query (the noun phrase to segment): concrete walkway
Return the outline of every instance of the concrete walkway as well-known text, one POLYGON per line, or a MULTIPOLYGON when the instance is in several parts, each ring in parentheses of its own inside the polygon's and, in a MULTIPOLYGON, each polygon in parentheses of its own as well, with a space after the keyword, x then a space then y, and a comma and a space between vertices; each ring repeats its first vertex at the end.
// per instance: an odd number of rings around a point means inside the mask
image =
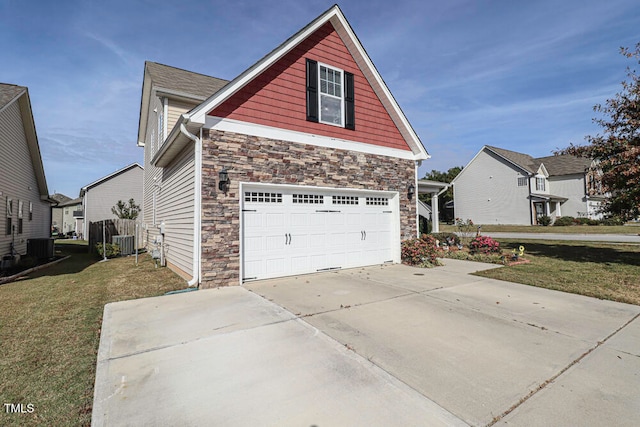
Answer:
POLYGON ((446 267, 425 270, 398 265, 379 266, 255 282, 245 288, 235 287, 110 304, 106 306, 98 360, 92 425, 488 425, 640 425, 640 307, 606 301, 467 275, 476 270, 496 266, 445 259, 446 267))
MULTIPOLYGON (((482 232, 482 234, 495 238, 522 239, 547 240, 584 241, 603 242, 626 243, 633 243, 640 244, 640 235, 636 234, 578 234, 556 233, 521 233, 499 232, 482 232)), ((640 227, 633 227, 636 228, 640 231, 640 227)))

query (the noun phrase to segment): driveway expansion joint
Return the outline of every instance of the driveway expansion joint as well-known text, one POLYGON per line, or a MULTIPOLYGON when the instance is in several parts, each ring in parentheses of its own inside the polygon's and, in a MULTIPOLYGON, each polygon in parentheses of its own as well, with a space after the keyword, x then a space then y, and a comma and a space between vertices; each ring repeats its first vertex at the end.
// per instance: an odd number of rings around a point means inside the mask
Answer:
POLYGON ((571 368, 581 362, 585 358, 608 341, 610 339, 638 318, 640 317, 640 313, 638 313, 629 320, 602 340, 597 342, 595 346, 589 349, 576 359, 566 366, 556 374, 542 383, 523 397, 515 404, 501 414, 495 417, 486 427, 491 427, 508 415, 540 391, 546 388, 551 383, 557 379, 571 368))

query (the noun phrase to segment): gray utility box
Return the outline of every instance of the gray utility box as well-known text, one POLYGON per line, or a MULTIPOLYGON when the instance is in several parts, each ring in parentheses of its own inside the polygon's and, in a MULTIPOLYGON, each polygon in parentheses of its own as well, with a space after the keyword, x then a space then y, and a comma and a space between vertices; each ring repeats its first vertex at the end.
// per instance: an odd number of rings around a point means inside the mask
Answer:
POLYGON ((119 246, 121 255, 130 255, 135 252, 134 235, 118 235, 116 236, 112 236, 112 244, 116 244, 119 246))
POLYGON ((54 257, 54 238, 35 238, 33 239, 27 239, 27 255, 39 259, 46 259, 54 257))

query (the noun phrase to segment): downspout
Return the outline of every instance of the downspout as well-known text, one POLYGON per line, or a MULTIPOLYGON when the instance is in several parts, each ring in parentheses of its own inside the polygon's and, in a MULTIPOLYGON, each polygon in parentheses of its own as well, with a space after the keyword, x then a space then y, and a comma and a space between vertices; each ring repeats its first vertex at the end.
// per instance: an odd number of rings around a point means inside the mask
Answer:
POLYGON ((187 117, 180 125, 180 130, 182 134, 193 141, 195 145, 194 154, 195 165, 194 166, 194 228, 193 232, 194 236, 193 249, 193 278, 187 283, 189 287, 198 286, 200 277, 200 259, 201 235, 201 210, 202 160, 202 140, 188 131, 185 126, 184 121, 188 122, 189 118, 187 117))
POLYGON ((529 193, 528 199, 530 212, 530 224, 535 226, 534 222, 534 218, 533 201, 531 195, 531 175, 527 174, 528 187, 529 193))
POLYGON ((415 208, 416 235, 415 237, 418 238, 420 237, 420 224, 418 204, 419 195, 418 178, 419 168, 423 162, 420 160, 414 162, 414 178, 415 198, 414 202, 415 208))

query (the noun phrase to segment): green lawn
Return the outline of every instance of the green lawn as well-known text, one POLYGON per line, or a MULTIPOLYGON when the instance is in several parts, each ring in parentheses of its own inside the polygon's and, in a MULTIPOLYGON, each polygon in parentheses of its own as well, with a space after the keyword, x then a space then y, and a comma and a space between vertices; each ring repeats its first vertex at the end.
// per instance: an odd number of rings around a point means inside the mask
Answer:
MULTIPOLYGON (((493 232, 507 232, 530 233, 554 233, 577 234, 640 234, 640 224, 635 223, 619 226, 605 226, 601 225, 595 226, 582 225, 572 226, 529 226, 507 225, 482 225, 482 233, 493 232)), ((457 232, 458 230, 455 225, 440 224, 440 232, 457 232)))
POLYGON ((102 262, 87 253, 86 243, 70 240, 56 241, 56 249, 72 257, 53 266, 36 272, 27 278, 0 286, 0 403, 33 404, 33 413, 9 414, 0 407, 0 425, 5 426, 81 426, 90 424, 97 353, 104 304, 109 302, 161 295, 168 291, 184 288, 186 283, 167 268, 157 268, 148 255, 139 256, 140 264, 135 266, 134 257, 120 258, 102 262))
POLYGON ((525 245, 525 258, 532 261, 528 264, 518 265, 480 272, 475 274, 487 277, 599 298, 640 305, 640 245, 587 242, 533 240, 517 240, 497 239, 505 249, 510 250, 525 245))

